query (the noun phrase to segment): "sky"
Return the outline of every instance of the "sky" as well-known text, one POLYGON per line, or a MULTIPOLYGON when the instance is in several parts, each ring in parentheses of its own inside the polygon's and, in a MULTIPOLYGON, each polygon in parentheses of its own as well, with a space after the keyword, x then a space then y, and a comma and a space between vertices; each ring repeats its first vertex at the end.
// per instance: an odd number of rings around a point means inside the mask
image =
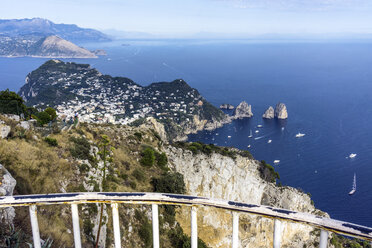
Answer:
POLYGON ((48 19, 56 23, 72 23, 84 27, 88 27, 103 30, 112 29, 133 32, 143 32, 155 34, 186 34, 209 33, 243 34, 247 35, 280 34, 367 33, 372 33, 372 0, 31 0, 0 0, 0 19, 11 19, 39 17, 48 19))

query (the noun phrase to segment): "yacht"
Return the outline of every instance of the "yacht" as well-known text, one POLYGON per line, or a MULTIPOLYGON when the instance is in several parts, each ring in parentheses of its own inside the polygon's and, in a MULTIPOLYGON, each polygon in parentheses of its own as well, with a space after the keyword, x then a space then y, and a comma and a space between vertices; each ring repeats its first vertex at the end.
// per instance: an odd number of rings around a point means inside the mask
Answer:
POLYGON ((356 191, 356 175, 354 172, 354 177, 353 182, 352 189, 349 193, 349 195, 353 195, 356 191))
POLYGON ((270 138, 267 143, 271 143, 272 141, 270 138))
POLYGON ((349 156, 349 158, 355 158, 357 154, 351 153, 349 156))
POLYGON ((252 130, 250 130, 250 136, 249 134, 248 138, 252 138, 253 137, 252 130))
POLYGON ((275 165, 276 164, 280 163, 280 160, 275 160, 273 161, 275 165))
POLYGON ((255 133, 259 133, 259 130, 256 130, 255 133))
POLYGON ((305 134, 304 133, 300 133, 300 132, 296 134, 295 137, 298 138, 305 136, 305 134))
POLYGON ((257 125, 258 128, 262 128, 264 126, 262 125, 257 125))
POLYGON ((231 138, 231 136, 228 136, 228 138, 231 138))

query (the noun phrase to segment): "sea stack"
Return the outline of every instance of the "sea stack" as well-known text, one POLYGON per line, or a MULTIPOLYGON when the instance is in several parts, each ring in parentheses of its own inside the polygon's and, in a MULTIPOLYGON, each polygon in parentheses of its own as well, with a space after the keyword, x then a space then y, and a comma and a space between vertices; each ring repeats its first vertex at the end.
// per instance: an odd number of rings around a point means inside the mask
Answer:
POLYGON ((233 105, 224 103, 225 104, 221 104, 220 107, 220 109, 227 109, 231 110, 235 108, 234 107, 233 105))
POLYGON ((251 109, 251 105, 248 104, 244 101, 243 101, 236 107, 233 114, 233 118, 236 119, 249 118, 253 116, 252 110, 251 109))
POLYGON ((278 103, 275 108, 275 117, 279 119, 287 119, 288 117, 287 109, 285 104, 283 103, 278 103))
POLYGON ((274 112, 274 108, 271 106, 269 106, 269 107, 265 112, 262 117, 265 119, 273 119, 275 116, 274 112))

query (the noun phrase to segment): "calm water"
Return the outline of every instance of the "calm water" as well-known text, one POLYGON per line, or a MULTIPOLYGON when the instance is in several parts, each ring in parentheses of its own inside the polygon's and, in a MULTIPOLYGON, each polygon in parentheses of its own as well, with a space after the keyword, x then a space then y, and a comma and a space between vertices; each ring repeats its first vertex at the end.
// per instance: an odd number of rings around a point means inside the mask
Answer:
MULTIPOLYGON (((369 191, 372 186, 372 44, 270 43, 233 41, 229 42, 161 41, 147 42, 130 41, 102 44, 98 46, 108 51, 108 56, 97 59, 69 60, 91 64, 102 72, 117 76, 126 76, 144 85, 157 81, 168 81, 178 78, 183 78, 193 87, 197 88, 204 97, 217 106, 222 103, 230 103, 236 105, 243 99, 253 106, 254 118, 239 120, 212 132, 202 132, 190 136, 190 140, 227 146, 234 146, 245 150, 251 144, 250 150, 256 159, 266 161, 272 164, 277 159, 281 161, 279 165, 274 165, 280 174, 282 184, 298 187, 312 194, 316 207, 328 212, 334 218, 372 226, 372 216, 370 212, 372 204, 372 195, 369 191), (272 120, 263 122, 261 115, 269 105, 274 106, 279 100, 287 105, 289 116, 288 120, 283 122, 272 120), (347 194, 351 189, 354 172, 357 176, 357 192, 351 197, 347 194), (294 138, 297 132, 307 134, 302 138, 294 138), (358 154, 354 159, 345 158, 351 153, 358 154), (251 129, 254 133, 252 138, 248 138, 251 129), (121 46, 122 42, 131 46, 121 46), (257 129, 258 123, 264 127, 257 129), (272 143, 266 143, 271 138, 272 143)), ((47 59, 23 58, 0 58, 0 83, 1 89, 9 88, 17 91, 22 84, 27 73, 41 65, 47 59)), ((96 44, 87 44, 86 47, 97 48, 96 44)))

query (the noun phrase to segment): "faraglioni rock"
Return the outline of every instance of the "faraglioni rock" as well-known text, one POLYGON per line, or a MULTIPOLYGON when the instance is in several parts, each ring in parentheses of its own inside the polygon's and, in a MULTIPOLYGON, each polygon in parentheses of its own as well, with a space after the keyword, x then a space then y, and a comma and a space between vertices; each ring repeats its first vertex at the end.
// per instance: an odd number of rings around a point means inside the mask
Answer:
POLYGON ((269 106, 269 107, 265 112, 262 117, 266 119, 273 119, 275 116, 274 112, 274 108, 271 106, 269 106))
POLYGON ((278 103, 275 108, 275 117, 279 119, 287 119, 288 117, 287 109, 285 104, 283 103, 278 103))
POLYGON ((248 104, 244 101, 238 105, 234 111, 233 116, 234 120, 235 119, 249 118, 253 116, 252 110, 251 109, 251 105, 248 104))
POLYGON ((220 105, 220 109, 227 109, 231 110, 234 109, 234 106, 230 104, 225 104, 227 103, 223 104, 220 105))

